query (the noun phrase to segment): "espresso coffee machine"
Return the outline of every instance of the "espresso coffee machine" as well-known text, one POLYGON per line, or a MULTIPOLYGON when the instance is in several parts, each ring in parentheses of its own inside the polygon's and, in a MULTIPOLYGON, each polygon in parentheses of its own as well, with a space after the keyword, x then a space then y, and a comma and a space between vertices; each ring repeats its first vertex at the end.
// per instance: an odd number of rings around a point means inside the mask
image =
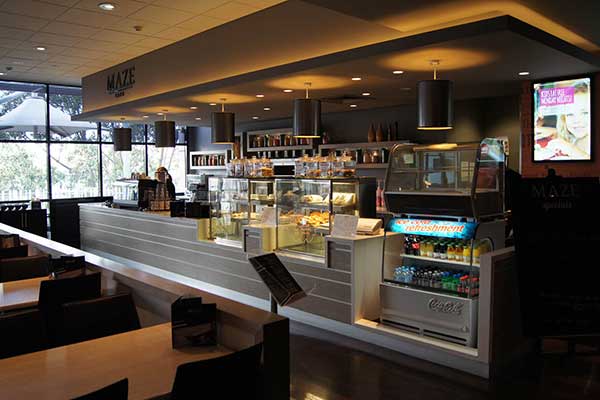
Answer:
POLYGON ((187 190, 190 194, 190 202, 204 202, 208 201, 208 179, 209 175, 200 174, 202 175, 187 175, 187 190))

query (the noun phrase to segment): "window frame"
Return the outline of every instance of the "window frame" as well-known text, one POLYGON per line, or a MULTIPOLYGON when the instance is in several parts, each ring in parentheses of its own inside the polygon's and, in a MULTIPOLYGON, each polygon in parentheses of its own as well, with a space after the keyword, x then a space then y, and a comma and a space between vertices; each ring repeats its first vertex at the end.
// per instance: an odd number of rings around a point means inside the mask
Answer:
MULTIPOLYGON (((102 127, 100 122, 96 122, 97 136, 96 140, 90 141, 70 141, 51 139, 50 103, 51 87, 57 87, 81 89, 81 86, 59 84, 55 84, 44 82, 24 81, 9 79, 0 79, 1 82, 13 82, 17 83, 42 85, 45 87, 46 105, 46 134, 44 140, 38 139, 0 139, 0 143, 45 143, 47 152, 46 168, 47 170, 46 192, 48 197, 40 200, 43 202, 49 202, 53 200, 52 189, 52 170, 50 149, 51 145, 56 143, 89 145, 98 147, 99 160, 98 163, 98 180, 100 197, 104 197, 103 167, 102 162, 102 145, 115 143, 112 141, 102 141, 102 127)), ((149 124, 138 124, 144 126, 144 141, 133 143, 136 145, 143 145, 145 154, 145 173, 149 174, 148 168, 149 162, 148 158, 149 154, 148 147, 156 144, 148 141, 149 124)), ((185 174, 188 174, 188 162, 187 135, 184 135, 184 142, 175 144, 178 146, 184 146, 186 155, 185 160, 185 174)), ((27 202, 31 199, 23 199, 19 200, 0 201, 0 204, 11 203, 27 202)), ((184 192, 178 192, 181 196, 184 192)))

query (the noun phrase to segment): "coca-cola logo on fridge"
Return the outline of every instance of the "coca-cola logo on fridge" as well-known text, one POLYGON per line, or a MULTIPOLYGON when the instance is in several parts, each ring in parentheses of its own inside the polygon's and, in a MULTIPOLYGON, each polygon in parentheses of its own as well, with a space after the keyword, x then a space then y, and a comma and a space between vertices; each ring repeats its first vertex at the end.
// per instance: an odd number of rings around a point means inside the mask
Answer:
POLYGON ((447 314, 461 315, 463 310, 464 304, 448 300, 441 300, 437 298, 431 298, 428 302, 428 308, 433 311, 436 312, 447 314))

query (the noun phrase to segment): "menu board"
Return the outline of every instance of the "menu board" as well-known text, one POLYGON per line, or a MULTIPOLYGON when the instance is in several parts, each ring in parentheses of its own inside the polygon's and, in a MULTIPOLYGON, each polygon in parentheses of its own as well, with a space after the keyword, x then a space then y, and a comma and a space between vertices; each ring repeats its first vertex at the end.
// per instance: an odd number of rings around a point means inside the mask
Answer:
POLYGON ((280 260, 274 253, 271 253, 260 256, 249 258, 249 261, 270 291, 273 297, 277 302, 279 306, 284 306, 292 303, 301 298, 306 296, 305 293, 280 260))
POLYGON ((533 119, 534 135, 533 158, 534 162, 575 161, 592 161, 592 89, 590 76, 573 79, 533 83, 533 119))
POLYGON ((600 215, 597 211, 597 204, 600 197, 600 183, 598 178, 562 178, 555 175, 542 179, 524 179, 518 186, 513 212, 516 255, 518 264, 519 292, 524 332, 530 336, 600 335, 600 292, 598 288, 600 280, 600 270, 594 260, 594 250, 600 247, 600 215))

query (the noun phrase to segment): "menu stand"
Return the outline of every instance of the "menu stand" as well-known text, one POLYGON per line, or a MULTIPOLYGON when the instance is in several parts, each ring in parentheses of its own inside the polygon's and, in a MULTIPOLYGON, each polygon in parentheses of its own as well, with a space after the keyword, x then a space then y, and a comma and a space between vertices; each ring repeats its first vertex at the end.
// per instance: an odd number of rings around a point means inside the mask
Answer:
POLYGON ((271 253, 249 258, 249 261, 270 291, 270 307, 272 313, 278 313, 278 306, 281 307, 288 305, 306 296, 306 294, 290 273, 279 259, 274 253, 271 253))

